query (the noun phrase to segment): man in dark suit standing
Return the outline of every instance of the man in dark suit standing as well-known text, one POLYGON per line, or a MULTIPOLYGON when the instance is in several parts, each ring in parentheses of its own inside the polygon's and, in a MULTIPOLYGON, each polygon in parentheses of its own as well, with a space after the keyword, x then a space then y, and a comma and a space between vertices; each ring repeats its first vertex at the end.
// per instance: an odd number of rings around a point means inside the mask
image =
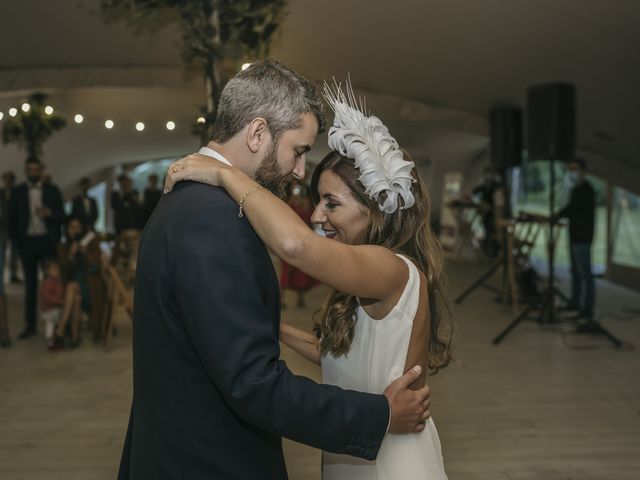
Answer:
POLYGON ((112 192, 111 199, 111 205, 114 215, 114 225, 116 234, 119 235, 125 230, 139 228, 141 223, 141 207, 137 191, 133 189, 133 181, 125 174, 118 176, 119 190, 112 192))
POLYGON ((23 339, 33 336, 36 331, 36 320, 38 277, 38 267, 45 260, 56 256, 56 247, 60 240, 61 228, 64 217, 62 197, 58 188, 50 183, 43 183, 42 179, 44 167, 38 159, 30 158, 26 160, 25 171, 27 181, 19 185, 15 188, 9 204, 9 222, 10 234, 14 244, 19 247, 24 273, 26 285, 25 304, 25 316, 26 324, 25 328, 18 338, 23 339))
MULTIPOLYGON (((171 479, 287 479, 281 441, 282 436, 332 452, 374 459, 387 432, 406 433, 420 430, 428 415, 429 387, 414 391, 407 388, 420 372, 413 369, 389 386, 383 396, 349 391, 293 375, 279 358, 280 293, 268 251, 247 221, 239 216, 238 206, 222 189, 185 181, 159 202, 142 235, 137 265, 134 306, 133 363, 134 391, 130 418, 118 478, 122 480, 171 479)), ((303 178, 305 157, 323 123, 320 103, 313 84, 279 63, 267 61, 254 64, 229 81, 222 93, 212 142, 202 152, 243 170, 274 191, 291 172, 303 178)))
POLYGON ((95 225, 98 215, 97 204, 96 200, 89 196, 88 191, 91 185, 89 178, 84 177, 77 183, 81 193, 74 197, 72 203, 72 209, 71 218, 78 218, 83 224, 86 229, 95 230, 95 225))
POLYGON ((158 175, 152 173, 148 178, 148 187, 144 190, 143 201, 143 226, 145 225, 162 196, 162 191, 158 186, 158 175))

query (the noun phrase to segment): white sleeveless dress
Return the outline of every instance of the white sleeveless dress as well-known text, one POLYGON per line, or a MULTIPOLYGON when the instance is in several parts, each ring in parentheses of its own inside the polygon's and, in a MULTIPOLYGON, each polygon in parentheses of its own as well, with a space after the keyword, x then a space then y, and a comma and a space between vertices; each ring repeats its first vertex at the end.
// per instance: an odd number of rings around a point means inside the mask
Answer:
MULTIPOLYGON (((357 321, 351 348, 347 355, 336 358, 330 355, 323 356, 321 363, 324 383, 338 386, 342 388, 371 393, 381 394, 391 382, 403 374, 415 315, 419 304, 420 276, 417 267, 405 257, 397 255, 407 263, 409 270, 409 279, 398 303, 386 317, 380 320, 371 319, 360 306, 357 311, 357 321)), ((322 480, 446 480, 440 442, 434 422, 430 417, 423 432, 417 434, 397 435, 388 434, 383 442, 376 461, 371 462, 359 458, 323 452, 322 457, 322 480)))

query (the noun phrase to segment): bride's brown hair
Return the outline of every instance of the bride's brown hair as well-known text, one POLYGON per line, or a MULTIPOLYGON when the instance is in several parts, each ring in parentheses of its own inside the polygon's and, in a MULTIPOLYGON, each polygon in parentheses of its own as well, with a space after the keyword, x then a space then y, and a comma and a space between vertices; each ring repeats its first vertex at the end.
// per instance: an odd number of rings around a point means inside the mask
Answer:
MULTIPOLYGON (((430 326, 428 367, 434 372, 447 366, 451 360, 451 345, 453 334, 453 324, 443 288, 443 257, 441 247, 430 225, 430 203, 426 188, 415 168, 411 172, 416 181, 412 186, 411 190, 415 198, 415 205, 405 210, 398 209, 394 214, 386 214, 379 209, 379 205, 366 194, 363 186, 358 179, 359 174, 353 160, 332 150, 315 168, 311 181, 311 198, 316 205, 320 202, 318 186, 321 174, 329 170, 339 177, 349 188, 354 198, 370 211, 370 221, 362 243, 381 246, 410 258, 426 276, 428 285, 429 319, 430 326)), ((334 290, 326 299, 315 323, 314 330, 320 341, 320 351, 324 355, 329 353, 336 357, 347 354, 353 340, 358 302, 357 297, 334 290)), ((406 160, 410 160, 409 155, 403 151, 406 160)))

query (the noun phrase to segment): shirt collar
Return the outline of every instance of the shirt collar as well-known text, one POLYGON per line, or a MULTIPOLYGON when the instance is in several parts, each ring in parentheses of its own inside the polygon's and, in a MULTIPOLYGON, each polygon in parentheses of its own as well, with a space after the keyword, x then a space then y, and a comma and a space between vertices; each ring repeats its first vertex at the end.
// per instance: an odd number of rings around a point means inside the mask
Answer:
POLYGON ((205 146, 200 149, 199 152, 202 155, 208 156, 220 161, 226 164, 231 166, 231 163, 222 155, 218 152, 210 148, 205 146))

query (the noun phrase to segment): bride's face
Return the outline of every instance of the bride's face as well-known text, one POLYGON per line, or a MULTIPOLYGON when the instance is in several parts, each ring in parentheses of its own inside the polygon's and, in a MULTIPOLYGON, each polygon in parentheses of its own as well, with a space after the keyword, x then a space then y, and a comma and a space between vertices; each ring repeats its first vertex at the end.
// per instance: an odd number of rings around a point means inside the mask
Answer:
POLYGON ((347 244, 356 245, 362 244, 369 222, 369 211, 352 194, 348 186, 343 182, 341 178, 328 169, 321 174, 318 185, 318 195, 320 200, 311 217, 312 222, 321 226, 327 238, 333 239, 347 244))

